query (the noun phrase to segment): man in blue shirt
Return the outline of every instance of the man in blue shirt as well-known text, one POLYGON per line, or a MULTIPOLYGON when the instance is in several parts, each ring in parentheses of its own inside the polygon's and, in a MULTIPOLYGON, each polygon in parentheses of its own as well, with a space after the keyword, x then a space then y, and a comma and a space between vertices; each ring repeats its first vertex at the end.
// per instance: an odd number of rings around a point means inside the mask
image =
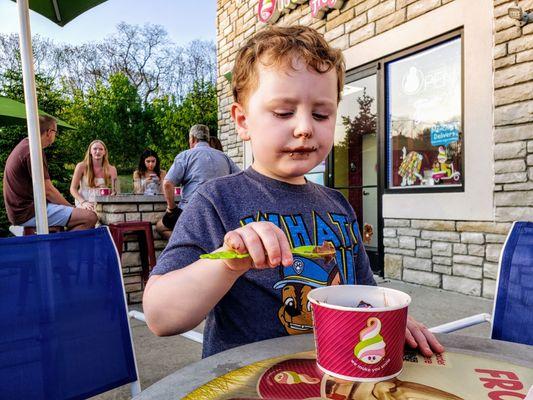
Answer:
POLYGON ((233 161, 224 153, 209 146, 209 128, 205 125, 198 124, 191 127, 189 134, 189 150, 184 151, 177 155, 163 182, 163 191, 167 204, 166 212, 162 219, 157 222, 156 229, 163 238, 168 239, 181 213, 198 187, 208 180, 240 171, 233 161), (176 206, 174 199, 174 187, 182 185, 180 206, 176 206))

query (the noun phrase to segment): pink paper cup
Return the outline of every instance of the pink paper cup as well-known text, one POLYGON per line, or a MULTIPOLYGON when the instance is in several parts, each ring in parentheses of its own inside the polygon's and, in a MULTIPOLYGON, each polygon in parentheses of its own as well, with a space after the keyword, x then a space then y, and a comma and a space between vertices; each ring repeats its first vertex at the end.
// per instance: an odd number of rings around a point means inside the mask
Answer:
POLYGON ((177 196, 181 195, 181 187, 175 187, 174 193, 175 191, 175 196, 177 196))
POLYGON ((109 188, 100 188, 99 191, 99 195, 102 196, 107 196, 111 194, 111 189, 109 188))
POLYGON ((307 296, 312 305, 314 332, 318 367, 328 375, 345 380, 367 382, 383 381, 399 375, 402 370, 408 306, 411 300, 410 296, 402 292, 388 288, 357 285, 343 285, 318 288, 311 291, 307 296), (374 306, 371 308, 357 308, 361 301, 374 306))

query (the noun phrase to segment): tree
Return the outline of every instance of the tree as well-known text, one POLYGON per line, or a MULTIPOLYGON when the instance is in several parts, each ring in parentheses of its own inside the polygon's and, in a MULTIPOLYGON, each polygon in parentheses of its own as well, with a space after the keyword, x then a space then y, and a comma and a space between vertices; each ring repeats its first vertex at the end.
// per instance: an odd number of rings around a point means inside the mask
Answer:
POLYGON ((136 88, 124 74, 117 73, 110 76, 108 84, 98 81, 95 88, 90 89, 85 96, 80 92, 75 93, 73 104, 66 113, 69 121, 79 129, 65 134, 67 143, 65 144, 75 156, 77 160, 81 161, 90 142, 96 139, 100 139, 106 144, 111 162, 116 165, 119 170, 131 172, 135 168, 138 158, 142 151, 152 143, 152 133, 150 129, 150 121, 146 119, 141 99, 136 88))
MULTIPOLYGON (((143 102, 147 103, 153 98, 170 95, 181 101, 197 81, 216 82, 216 47, 212 41, 195 40, 184 47, 177 46, 168 37, 166 30, 159 25, 147 24, 141 26, 122 23, 117 26, 117 31, 100 42, 91 42, 80 45, 58 44, 35 35, 32 40, 36 71, 40 75, 51 77, 57 82, 56 87, 67 91, 67 95, 73 97, 79 90, 83 95, 99 81, 108 81, 111 75, 118 73, 124 74, 136 88, 143 102)), ((17 34, 0 34, 0 72, 7 70, 20 70, 20 54, 17 34)))
POLYGON ((137 89, 143 103, 148 103, 151 99, 172 94, 179 102, 191 89, 195 81, 216 81, 216 48, 214 42, 196 40, 183 48, 171 42, 165 29, 158 25, 148 24, 141 26, 122 23, 117 26, 117 32, 100 42, 87 43, 80 46, 62 45, 58 47, 56 63, 60 65, 63 82, 70 92, 80 90, 84 93, 99 80, 107 81, 112 74, 123 73, 137 89))
MULTIPOLYGON (((61 51, 61 47, 56 45, 52 40, 44 38, 35 34, 32 38, 32 46, 35 71, 37 75, 44 76, 55 80, 61 75, 63 63, 60 62, 61 51)), ((21 71, 21 64, 19 42, 18 34, 0 34, 0 73, 7 71, 21 71)))
POLYGON ((374 98, 366 94, 366 88, 365 88, 362 96, 358 97, 357 100, 359 107, 359 114, 352 119, 348 116, 342 116, 343 124, 346 129, 346 140, 354 139, 357 136, 361 136, 369 134, 376 134, 376 114, 371 111, 372 103, 374 102, 374 98))
POLYGON ((163 167, 167 168, 171 165, 174 158, 178 153, 188 148, 188 133, 191 126, 197 124, 203 124, 208 125, 211 135, 217 136, 218 121, 217 116, 217 105, 216 88, 212 82, 194 82, 192 90, 188 93, 180 104, 176 104, 173 98, 168 96, 154 100, 151 106, 153 118, 157 133, 157 140, 154 141, 154 146, 158 152, 162 162, 163 167))

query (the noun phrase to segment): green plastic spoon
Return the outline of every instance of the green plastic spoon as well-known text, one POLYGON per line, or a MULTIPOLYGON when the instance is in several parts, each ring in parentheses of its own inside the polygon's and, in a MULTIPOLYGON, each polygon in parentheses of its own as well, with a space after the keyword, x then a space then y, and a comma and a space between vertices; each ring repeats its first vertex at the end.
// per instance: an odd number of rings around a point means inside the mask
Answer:
MULTIPOLYGON (((297 255, 308 258, 315 258, 313 259, 330 257, 335 255, 335 250, 332 246, 331 249, 323 250, 318 250, 323 246, 306 245, 308 246, 302 246, 296 247, 291 249, 292 254, 297 255)), ((251 256, 247 253, 239 253, 233 250, 227 250, 218 252, 199 255, 201 259, 241 259, 246 258, 251 256)))

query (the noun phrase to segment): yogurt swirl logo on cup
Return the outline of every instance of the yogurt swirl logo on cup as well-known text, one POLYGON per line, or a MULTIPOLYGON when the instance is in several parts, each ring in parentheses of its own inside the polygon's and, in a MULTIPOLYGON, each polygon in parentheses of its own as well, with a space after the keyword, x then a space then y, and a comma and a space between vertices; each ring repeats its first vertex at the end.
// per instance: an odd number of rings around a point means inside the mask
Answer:
POLYGON ((288 385, 304 383, 305 384, 316 384, 320 382, 320 379, 311 377, 309 375, 302 373, 300 374, 294 371, 282 371, 274 376, 274 381, 280 384, 290 384, 288 385))
POLYGON ((360 342, 354 347, 354 353, 355 357, 364 363, 372 365, 380 362, 385 355, 385 343, 382 336, 380 335, 381 327, 381 322, 378 318, 372 317, 367 320, 367 327, 361 330, 359 334, 360 342))

